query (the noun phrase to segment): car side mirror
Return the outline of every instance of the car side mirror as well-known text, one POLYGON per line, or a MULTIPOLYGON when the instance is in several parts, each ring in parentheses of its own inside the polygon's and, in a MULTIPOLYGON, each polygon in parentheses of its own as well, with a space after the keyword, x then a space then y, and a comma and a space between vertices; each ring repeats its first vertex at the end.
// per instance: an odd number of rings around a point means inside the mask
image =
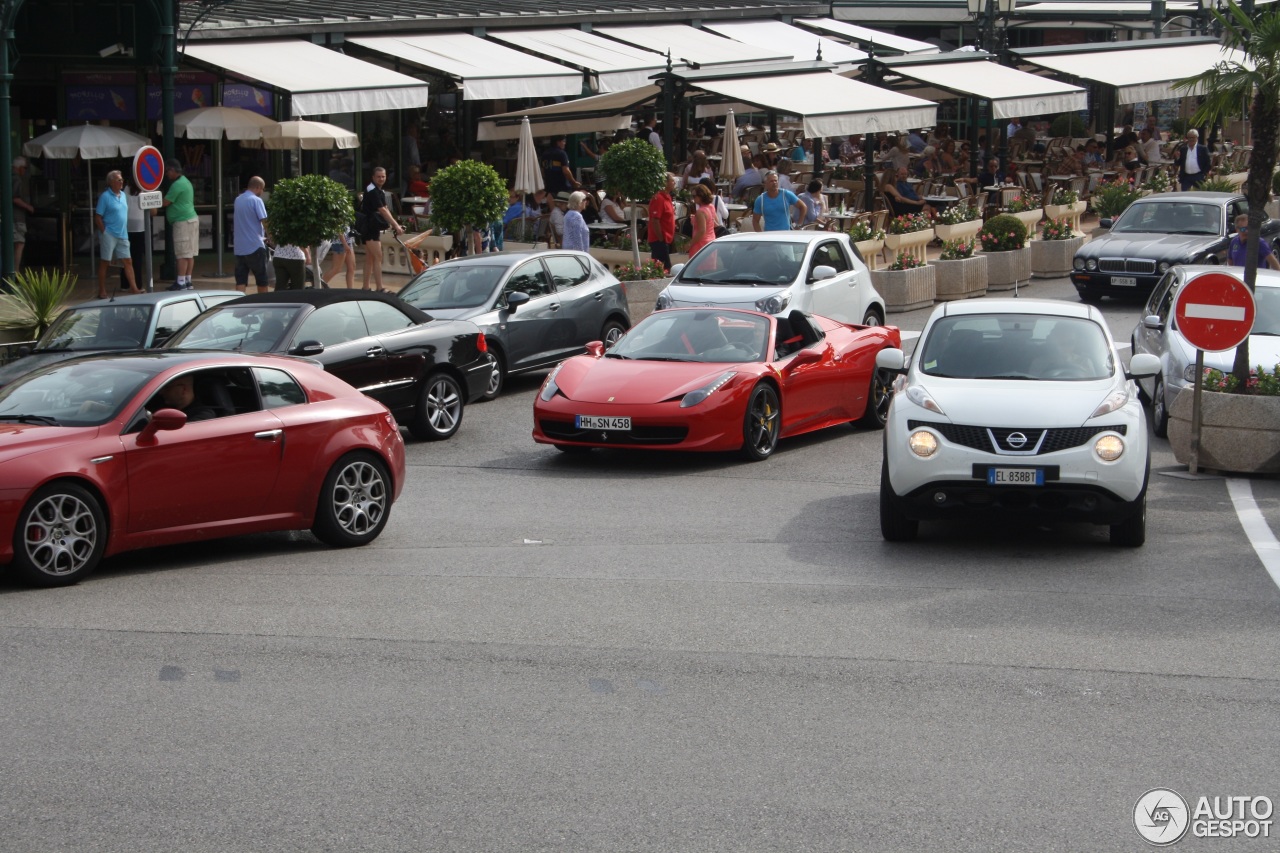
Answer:
POLYGON ((325 348, 323 344, 316 340, 305 340, 296 345, 289 353, 290 355, 303 356, 314 356, 323 353, 325 348))
POLYGON ((880 369, 901 373, 905 371, 905 355, 901 349, 893 348, 887 348, 879 351, 876 356, 876 366, 880 369))
POLYGON ((669 275, 672 277, 678 276, 686 266, 684 263, 678 263, 671 267, 669 275))
POLYGON ((170 431, 182 428, 187 423, 187 415, 179 409, 166 408, 156 411, 138 436, 138 444, 149 444, 154 443, 156 433, 160 431, 170 431))
POLYGON ((506 305, 508 312, 515 313, 518 307, 530 301, 528 293, 520 291, 515 291, 507 295, 506 305))
POLYGON ((1113 218, 1101 218, 1099 221, 1099 227, 1105 229, 1111 229, 1113 222, 1113 218))
POLYGON ((604 353, 605 347, 603 341, 591 341, 584 346, 587 354, 593 357, 598 358, 602 357, 604 353))
POLYGON ((828 265, 819 265, 813 269, 810 281, 811 283, 828 279, 835 277, 837 273, 835 268, 828 265))
POLYGON ((1159 357, 1149 353, 1139 353, 1132 356, 1126 377, 1131 379, 1135 378, 1155 376, 1161 372, 1162 367, 1159 357))
POLYGON ((1143 318, 1142 323, 1145 328, 1158 331, 1162 329, 1162 323, 1161 318, 1157 315, 1148 315, 1143 318))

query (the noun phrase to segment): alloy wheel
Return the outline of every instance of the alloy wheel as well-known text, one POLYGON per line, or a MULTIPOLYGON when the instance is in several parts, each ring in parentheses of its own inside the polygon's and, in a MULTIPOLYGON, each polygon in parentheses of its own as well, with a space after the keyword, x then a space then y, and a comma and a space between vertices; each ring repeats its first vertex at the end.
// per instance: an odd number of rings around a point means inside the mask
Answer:
POLYGON ((388 496, 385 479, 377 468, 367 461, 357 460, 347 465, 338 475, 334 483, 332 498, 334 517, 341 528, 352 535, 362 535, 375 528, 387 510, 388 496))
POLYGON ((446 434, 453 430, 460 417, 462 403, 455 384, 445 378, 437 378, 429 387, 426 397, 426 410, 427 418, 433 429, 440 434, 446 434))
POLYGON ((75 495, 61 493, 51 495, 40 501, 29 514, 25 528, 24 539, 26 554, 32 566, 42 573, 55 577, 75 573, 84 567, 94 555, 100 533, 94 513, 86 503, 75 495))

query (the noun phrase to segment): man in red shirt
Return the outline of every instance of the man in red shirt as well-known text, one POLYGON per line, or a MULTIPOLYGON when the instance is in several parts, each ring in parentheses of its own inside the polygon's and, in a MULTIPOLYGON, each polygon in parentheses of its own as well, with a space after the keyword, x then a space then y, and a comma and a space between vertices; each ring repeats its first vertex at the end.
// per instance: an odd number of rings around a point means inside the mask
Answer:
POLYGON ((665 189, 655 194, 649 205, 648 232, 647 236, 650 246, 652 259, 662 264, 665 270, 670 270, 670 248, 675 236, 675 215, 672 195, 676 185, 676 175, 667 172, 665 189))

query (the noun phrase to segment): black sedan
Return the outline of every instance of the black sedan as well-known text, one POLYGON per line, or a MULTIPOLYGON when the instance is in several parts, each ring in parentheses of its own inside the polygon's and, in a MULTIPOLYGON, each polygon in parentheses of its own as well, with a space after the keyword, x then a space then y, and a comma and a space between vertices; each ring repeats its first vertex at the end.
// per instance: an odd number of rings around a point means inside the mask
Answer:
POLYGON ((568 357, 582 352, 586 343, 599 340, 610 347, 631 325, 624 286, 603 265, 586 253, 553 250, 479 255, 439 264, 416 276, 399 294, 401 299, 435 316, 471 320, 485 332, 494 369, 485 397, 491 399, 499 394, 507 374, 553 366, 568 357))
POLYGON ((184 290, 127 295, 89 301, 63 311, 26 354, 0 368, 0 387, 4 387, 25 374, 63 360, 90 354, 136 350, 159 346, 191 320, 208 308, 243 296, 239 291, 210 291, 184 290))
POLYGON ((486 338, 472 322, 436 319, 392 296, 366 291, 337 289, 285 291, 256 294, 204 313, 168 343, 165 348, 288 354, 309 358, 370 397, 384 403, 417 439, 434 440, 450 438, 461 424, 464 404, 484 396, 493 370, 486 354, 486 338))
MULTIPOLYGON (((1099 224, 1111 232, 1086 244, 1075 254, 1071 279, 1082 301, 1095 302, 1103 296, 1147 297, 1168 269, 1178 264, 1215 264, 1224 263, 1236 216, 1248 212, 1248 202, 1241 194, 1211 192, 1178 192, 1157 194, 1137 200, 1114 221, 1104 218, 1099 224)), ((1262 236, 1273 241, 1280 232, 1280 220, 1268 219, 1261 228, 1262 236)))

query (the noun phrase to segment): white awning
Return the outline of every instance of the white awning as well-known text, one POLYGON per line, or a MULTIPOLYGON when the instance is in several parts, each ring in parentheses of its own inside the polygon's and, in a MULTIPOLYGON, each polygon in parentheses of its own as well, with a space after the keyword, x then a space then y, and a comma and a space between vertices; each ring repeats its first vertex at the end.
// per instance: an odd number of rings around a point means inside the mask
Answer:
POLYGON ((993 105, 994 116, 999 119, 1083 110, 1087 108, 1087 92, 1082 88, 1006 67, 985 59, 975 59, 971 61, 960 61, 920 63, 904 61, 900 64, 889 63, 893 73, 947 90, 990 100, 993 105))
MULTIPOLYGON (((1054 14, 1059 13, 1086 14, 1105 14, 1109 15, 1130 14, 1151 18, 1151 4, 1146 2, 1083 2, 1045 2, 1019 6, 1017 10, 1018 14, 1027 13, 1054 14)), ((1166 2, 1166 12, 1184 12, 1197 10, 1197 4, 1192 2, 1173 2, 1166 2)))
POLYGON ((1126 104, 1199 94, 1189 90, 1174 90, 1173 85, 1176 81, 1197 75, 1226 60, 1244 61, 1244 55, 1236 51, 1226 50, 1215 42, 1160 47, 1160 40, 1150 40, 1151 47, 1093 50, 1087 51, 1041 54, 1029 51, 1022 59, 1029 63, 1061 73, 1115 87, 1119 103, 1126 104))
POLYGON ((422 81, 302 40, 287 39, 267 41, 199 41, 187 43, 187 57, 247 79, 260 82, 291 95, 292 116, 301 116, 418 108, 429 105, 427 84, 422 81))
POLYGON ((874 45, 878 55, 883 54, 884 49, 897 53, 910 54, 930 54, 940 52, 938 47, 932 44, 828 18, 819 19, 796 19, 795 24, 824 32, 844 38, 864 48, 874 45))
POLYGON ((665 55, 669 49, 673 63, 695 63, 702 66, 727 63, 778 61, 793 61, 790 52, 782 49, 764 49, 748 46, 712 33, 682 24, 654 24, 639 26, 595 26, 593 32, 665 55))
POLYGON ((967 4, 958 0, 883 0, 877 3, 872 0, 863 0, 856 4, 832 5, 830 15, 838 21, 854 21, 873 22, 892 25, 915 24, 935 27, 947 23, 962 23, 970 20, 967 4))
POLYGON ((821 46, 821 60, 848 67, 867 59, 867 53, 850 46, 776 20, 757 20, 753 21, 709 21, 704 23, 705 28, 736 41, 766 49, 780 49, 790 51, 796 61, 816 60, 819 46, 821 46))
POLYGON ((574 96, 582 94, 582 74, 578 71, 466 33, 433 33, 415 35, 347 36, 347 41, 459 79, 462 83, 464 100, 574 96))
POLYGON ((602 37, 582 30, 566 29, 542 29, 492 30, 487 34, 491 38, 582 69, 595 76, 600 93, 620 91, 646 85, 654 74, 665 70, 665 58, 651 51, 602 37))
POLYGON ((614 132, 631 126, 634 114, 640 106, 654 101, 661 94, 661 87, 648 85, 629 90, 588 97, 562 103, 486 116, 478 123, 477 140, 482 141, 518 139, 521 119, 528 116, 535 137, 545 137, 558 133, 614 132))

